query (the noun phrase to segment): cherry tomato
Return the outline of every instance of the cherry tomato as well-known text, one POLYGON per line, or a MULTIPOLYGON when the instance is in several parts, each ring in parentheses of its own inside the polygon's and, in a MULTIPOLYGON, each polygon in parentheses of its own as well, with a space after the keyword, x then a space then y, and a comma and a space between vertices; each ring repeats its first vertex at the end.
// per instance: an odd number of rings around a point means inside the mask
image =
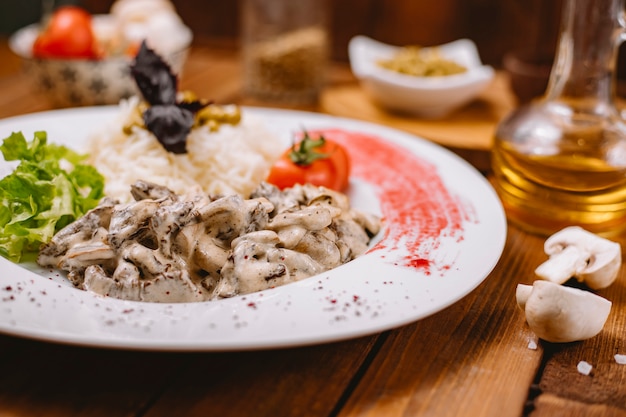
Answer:
POLYGON ((37 58, 72 58, 93 59, 98 58, 98 48, 96 38, 93 31, 91 19, 91 15, 85 10, 76 6, 62 6, 55 10, 48 23, 41 32, 36 39, 33 46, 33 56, 37 58))
POLYGON ((346 190, 349 182, 350 166, 349 156, 344 147, 337 143, 326 139, 321 135, 316 139, 312 139, 306 131, 302 140, 284 152, 271 169, 266 181, 282 189, 290 187, 296 184, 304 184, 308 183, 318 186, 323 186, 338 191, 346 190))

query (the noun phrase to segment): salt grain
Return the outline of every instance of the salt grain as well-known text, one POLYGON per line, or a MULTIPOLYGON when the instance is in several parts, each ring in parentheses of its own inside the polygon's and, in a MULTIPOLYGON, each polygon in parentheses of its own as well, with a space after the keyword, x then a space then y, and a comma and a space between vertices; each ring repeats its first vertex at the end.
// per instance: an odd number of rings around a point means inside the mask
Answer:
POLYGON ((580 361, 577 366, 577 368, 578 372, 584 375, 589 375, 594 367, 592 365, 585 361, 580 361))
POLYGON ((535 350, 536 350, 538 346, 537 343, 534 339, 530 339, 528 343, 528 349, 535 350))
POLYGON ((621 365, 626 365, 626 355, 622 354, 615 354, 614 356, 616 363, 620 364, 621 365))

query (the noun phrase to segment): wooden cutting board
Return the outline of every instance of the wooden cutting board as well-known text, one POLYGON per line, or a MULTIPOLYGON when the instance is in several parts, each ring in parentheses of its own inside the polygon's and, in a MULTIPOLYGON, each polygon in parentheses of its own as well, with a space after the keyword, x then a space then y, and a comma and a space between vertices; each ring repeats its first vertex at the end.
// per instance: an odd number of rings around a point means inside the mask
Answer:
POLYGON ((325 90, 321 99, 321 111, 334 115, 364 120, 397 128, 403 130, 445 146, 464 149, 490 150, 496 126, 503 117, 515 108, 517 101, 510 89, 508 79, 505 74, 498 72, 490 86, 474 101, 444 118, 432 120, 392 113, 380 107, 355 83, 336 85, 325 90))

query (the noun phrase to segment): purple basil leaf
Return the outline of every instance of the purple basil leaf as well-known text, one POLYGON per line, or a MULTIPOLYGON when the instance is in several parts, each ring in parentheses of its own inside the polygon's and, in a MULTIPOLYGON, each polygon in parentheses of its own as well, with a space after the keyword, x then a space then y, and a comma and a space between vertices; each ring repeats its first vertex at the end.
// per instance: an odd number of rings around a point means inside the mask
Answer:
POLYGON ((144 112, 143 117, 144 122, 148 130, 154 134, 165 149, 171 153, 181 154, 186 152, 186 140, 189 133, 194 122, 194 114, 190 111, 173 104, 166 104, 162 105, 154 105, 150 107, 144 112))
POLYGON ((143 41, 133 63, 130 67, 131 72, 140 91, 144 99, 151 105, 172 104, 176 104, 177 86, 177 77, 172 72, 170 67, 162 58, 146 45, 146 41, 143 41))

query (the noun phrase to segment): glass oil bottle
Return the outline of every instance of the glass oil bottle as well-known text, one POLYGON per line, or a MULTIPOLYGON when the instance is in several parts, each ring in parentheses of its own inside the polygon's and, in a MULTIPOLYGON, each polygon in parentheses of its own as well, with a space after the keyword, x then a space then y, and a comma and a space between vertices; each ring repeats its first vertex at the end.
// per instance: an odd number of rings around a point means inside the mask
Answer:
POLYGON ((607 236, 621 235, 626 229, 626 125, 615 105, 615 70, 619 46, 624 38, 624 0, 565 0, 563 4, 561 30, 555 58, 546 92, 543 97, 515 110, 501 122, 496 130, 492 156, 493 182, 506 210, 509 221, 530 232, 547 235, 570 225, 578 225, 592 232, 607 236))

